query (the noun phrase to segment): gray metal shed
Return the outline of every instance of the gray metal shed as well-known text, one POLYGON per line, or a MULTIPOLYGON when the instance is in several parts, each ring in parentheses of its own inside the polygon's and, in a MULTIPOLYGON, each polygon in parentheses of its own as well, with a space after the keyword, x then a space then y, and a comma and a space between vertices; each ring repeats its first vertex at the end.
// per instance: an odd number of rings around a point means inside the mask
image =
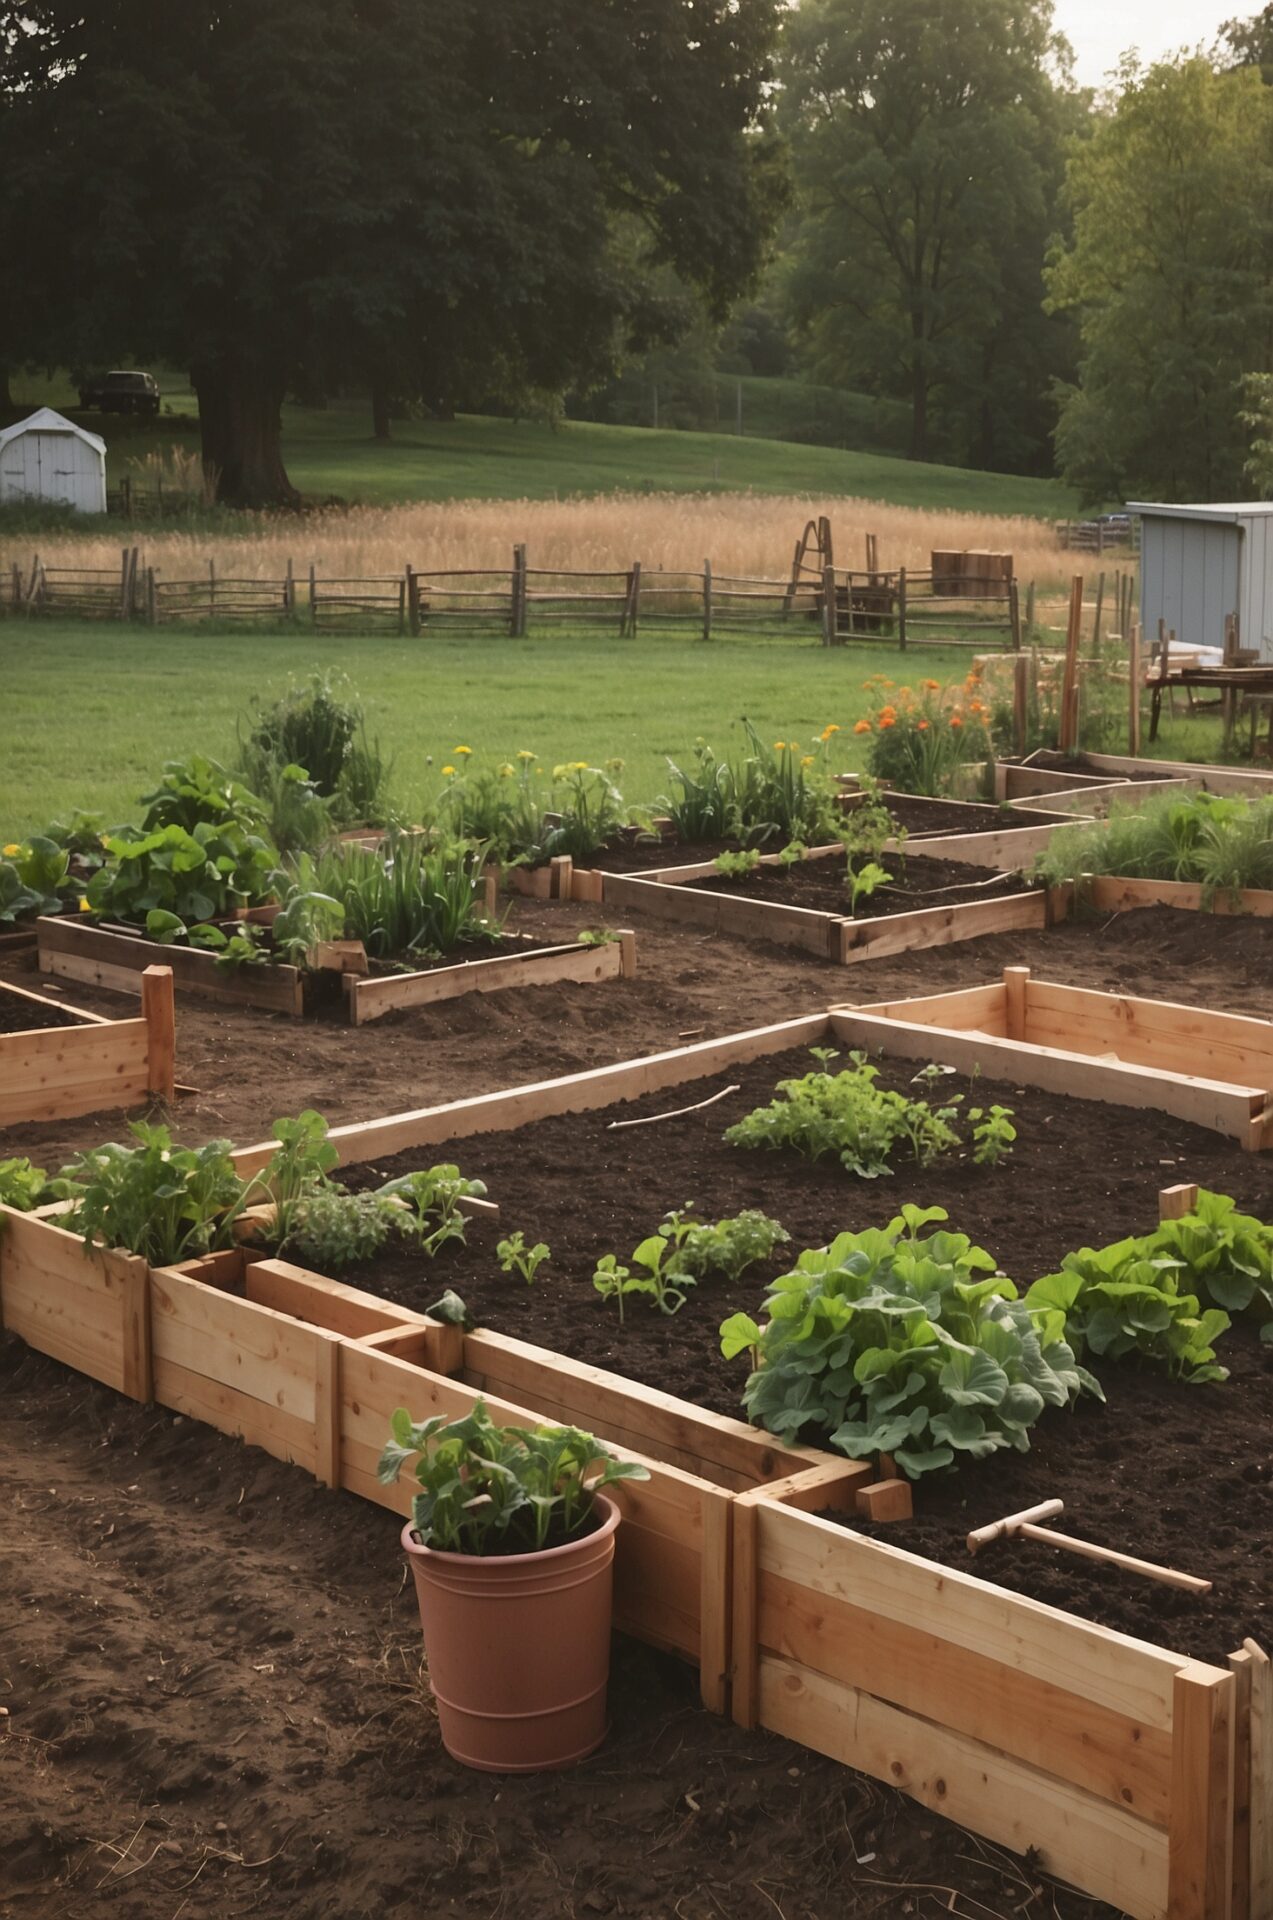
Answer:
POLYGON ((1160 618, 1183 645, 1224 647, 1226 615, 1237 614, 1239 647, 1258 651, 1261 661, 1273 661, 1273 502, 1206 505, 1129 503, 1128 511, 1141 516, 1140 609, 1142 636, 1147 643, 1156 639, 1160 618))

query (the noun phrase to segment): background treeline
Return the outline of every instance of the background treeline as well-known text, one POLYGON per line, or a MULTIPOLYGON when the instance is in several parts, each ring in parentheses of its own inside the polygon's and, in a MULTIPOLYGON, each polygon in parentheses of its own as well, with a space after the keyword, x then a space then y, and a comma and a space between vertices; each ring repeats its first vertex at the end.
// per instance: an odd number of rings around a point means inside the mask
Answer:
POLYGON ((1140 70, 1130 58, 1105 92, 1078 88, 1048 0, 521 0, 187 0, 177 9, 131 0, 86 10, 79 0, 0 0, 0 256, 24 268, 0 275, 0 406, 7 368, 159 362, 191 369, 206 465, 222 500, 253 503, 293 500, 279 441, 280 404, 369 391, 372 431, 386 438, 396 416, 469 412, 746 432, 1023 474, 1060 473, 1094 503, 1144 495, 1217 500, 1265 487, 1273 427, 1273 10, 1226 27, 1217 47, 1140 70))

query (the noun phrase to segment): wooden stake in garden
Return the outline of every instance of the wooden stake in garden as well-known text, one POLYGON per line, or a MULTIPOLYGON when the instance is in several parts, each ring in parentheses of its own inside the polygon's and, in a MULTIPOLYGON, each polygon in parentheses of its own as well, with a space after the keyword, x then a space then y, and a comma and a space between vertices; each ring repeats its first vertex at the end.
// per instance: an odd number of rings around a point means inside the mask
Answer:
POLYGON ((1141 655, 1139 622, 1132 621, 1128 635, 1129 689, 1129 703, 1128 752, 1134 757, 1139 755, 1141 734, 1141 655))
POLYGON ((1072 579, 1069 608, 1058 744, 1061 753, 1073 753, 1077 742, 1078 696, 1078 662, 1083 606, 1083 576, 1075 575, 1072 579))

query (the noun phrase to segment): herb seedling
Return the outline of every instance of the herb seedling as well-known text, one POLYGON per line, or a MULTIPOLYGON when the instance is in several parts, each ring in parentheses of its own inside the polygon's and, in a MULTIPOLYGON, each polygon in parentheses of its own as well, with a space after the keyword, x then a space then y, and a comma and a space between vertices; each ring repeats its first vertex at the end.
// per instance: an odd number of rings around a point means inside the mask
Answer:
POLYGON ((973 1155, 974 1163, 994 1167, 1011 1152, 1018 1133, 1012 1122, 1014 1110, 995 1103, 986 1110, 975 1106, 967 1111, 974 1143, 973 1155))
POLYGON ((498 1242, 496 1251, 501 1270, 507 1274, 517 1273, 528 1285, 533 1284, 540 1266, 549 1258, 550 1250, 547 1244, 541 1241, 530 1247, 526 1246, 523 1233, 519 1230, 498 1242))
POLYGON ((735 851, 726 851, 715 858, 714 865, 716 872, 724 877, 733 878, 742 878, 754 872, 760 865, 761 855, 755 848, 735 851))

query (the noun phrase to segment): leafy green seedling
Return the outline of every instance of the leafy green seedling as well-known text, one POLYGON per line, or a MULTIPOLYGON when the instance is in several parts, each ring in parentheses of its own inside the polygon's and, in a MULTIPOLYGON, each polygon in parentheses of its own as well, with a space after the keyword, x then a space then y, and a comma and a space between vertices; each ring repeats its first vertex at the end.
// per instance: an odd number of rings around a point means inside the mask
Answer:
POLYGON ((502 1270, 507 1274, 517 1273, 529 1285, 533 1284, 540 1266, 549 1258, 550 1250, 547 1244, 541 1241, 527 1248, 523 1233, 519 1230, 498 1242, 496 1252, 502 1270))

